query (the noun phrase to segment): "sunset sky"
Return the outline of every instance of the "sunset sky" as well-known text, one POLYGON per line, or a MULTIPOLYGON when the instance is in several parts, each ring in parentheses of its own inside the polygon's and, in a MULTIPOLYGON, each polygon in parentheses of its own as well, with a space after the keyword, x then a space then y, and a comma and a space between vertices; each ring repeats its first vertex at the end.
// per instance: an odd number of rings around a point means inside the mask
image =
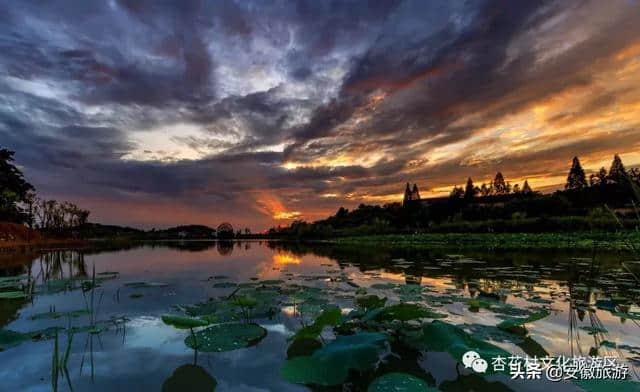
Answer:
POLYGON ((488 181, 499 169, 512 184, 527 179, 534 189, 549 191, 563 185, 574 154, 579 156, 588 175, 602 166, 608 167, 615 152, 628 167, 640 164, 640 2, 636 0, 488 1, 252 1, 158 0, 52 1, 0 0, 0 146, 16 150, 16 160, 42 197, 69 200, 91 210, 90 221, 150 228, 189 223, 216 225, 223 220, 258 231, 299 218, 312 221, 334 213, 338 208, 401 201, 405 182, 417 183, 423 197, 445 193, 471 176, 477 184, 488 181))

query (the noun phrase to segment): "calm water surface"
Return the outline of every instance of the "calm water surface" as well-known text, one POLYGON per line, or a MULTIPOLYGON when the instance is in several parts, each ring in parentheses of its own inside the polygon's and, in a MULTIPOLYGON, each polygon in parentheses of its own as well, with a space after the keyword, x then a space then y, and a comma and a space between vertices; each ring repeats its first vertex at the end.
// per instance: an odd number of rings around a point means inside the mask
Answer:
MULTIPOLYGON (((196 353, 184 344, 191 331, 164 325, 162 314, 180 314, 184 306, 229 296, 236 289, 222 282, 252 283, 254 288, 265 280, 277 290, 297 285, 321 288, 325 302, 339 305, 346 316, 355 306, 352 298, 366 293, 388 298, 388 304, 404 301, 422 303, 447 316, 445 322, 465 326, 466 330, 514 354, 585 355, 612 355, 628 361, 633 375, 640 370, 640 325, 637 320, 620 318, 619 311, 638 312, 639 285, 625 268, 638 271, 640 266, 629 259, 623 268, 618 254, 589 255, 566 252, 526 252, 496 253, 488 251, 413 251, 389 248, 342 248, 328 245, 296 246, 262 242, 210 243, 193 242, 146 245, 117 250, 52 251, 23 264, 0 265, 0 277, 21 276, 21 290, 35 294, 27 299, 0 299, 0 330, 30 334, 21 342, 0 342, 0 391, 160 391, 178 368, 195 364, 217 382, 217 391, 303 391, 311 388, 285 381, 279 372, 287 356, 288 339, 305 323, 313 322, 314 309, 300 310, 283 300, 277 313, 252 320, 267 330, 266 337, 251 347, 219 353, 196 353), (473 297, 510 305, 532 312, 547 309, 551 315, 526 325, 529 338, 526 343, 497 334, 494 327, 506 316, 484 308, 474 309, 467 300, 473 297), (57 327, 59 357, 68 350, 67 371, 52 377, 55 333, 57 327), (423 285, 418 297, 402 297, 401 285, 423 285), (100 286, 91 288, 94 267, 100 286), (69 330, 75 331, 69 344, 69 330)), ((378 371, 352 375, 345 384, 332 390, 366 390, 368 383, 385 369, 409 373, 442 390, 581 390, 572 384, 525 380, 514 381, 502 375, 478 376, 458 367, 451 355, 408 347, 390 347, 394 354, 383 360, 378 371)), ((324 330, 324 339, 333 339, 332 332, 324 330)))

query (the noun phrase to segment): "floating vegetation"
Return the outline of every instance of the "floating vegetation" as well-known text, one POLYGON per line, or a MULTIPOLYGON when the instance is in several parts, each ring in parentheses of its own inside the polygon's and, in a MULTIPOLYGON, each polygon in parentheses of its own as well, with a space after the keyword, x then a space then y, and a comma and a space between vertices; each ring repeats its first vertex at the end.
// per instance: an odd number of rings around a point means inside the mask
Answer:
POLYGON ((0 292, 0 299, 15 300, 20 299, 24 299, 29 298, 29 295, 21 291, 6 291, 4 292, 0 292))
POLYGON ((231 324, 223 324, 217 325, 204 329, 186 337, 185 344, 192 349, 196 349, 202 352, 217 352, 230 351, 251 346, 260 342, 267 334, 267 330, 256 324, 245 324, 233 323, 231 324))
POLYGON ((83 316, 89 315, 90 313, 87 309, 83 309, 78 310, 63 312, 52 311, 34 314, 28 319, 33 320, 55 319, 66 318, 77 318, 83 316))
POLYGON ((309 356, 300 356, 287 360, 281 370, 282 377, 289 382, 301 384, 311 384, 325 386, 339 385, 346 381, 350 370, 365 371, 374 368, 382 356, 388 352, 387 336, 380 333, 361 332, 357 334, 345 336, 339 336, 333 341, 315 351, 309 356))
MULTIPOLYGON (((483 358, 491 358, 499 356, 508 357, 510 354, 506 351, 494 345, 472 336, 459 327, 439 320, 435 320, 423 326, 421 341, 425 349, 432 351, 449 353, 454 359, 459 360, 467 351, 475 351, 483 358)), ((493 368, 489 367, 489 371, 493 368)))
POLYGON ((439 390, 437 389, 429 387, 426 382, 421 379, 405 373, 388 373, 374 380, 368 387, 367 392, 387 392, 391 391, 400 392, 435 392, 439 390))
POLYGON ((159 282, 129 282, 124 284, 124 286, 131 288, 158 288, 167 287, 168 285, 167 283, 159 282))
POLYGON ((218 282, 220 283, 216 283, 211 287, 218 288, 233 288, 237 287, 237 284, 232 282, 218 282))
POLYGON ((416 320, 424 318, 444 318, 448 316, 442 313, 438 313, 418 304, 414 304, 400 303, 401 304, 392 305, 384 308, 375 318, 381 321, 405 321, 416 320))
POLYGON ((6 349, 17 346, 25 341, 30 340, 32 338, 30 334, 26 334, 9 330, 0 329, 0 351, 6 350, 6 349))
MULTIPOLYGON (((508 390, 505 385, 457 366, 458 378, 443 378, 423 362, 434 352, 448 353, 457 363, 465 352, 473 350, 485 359, 524 352, 531 357, 555 356, 563 339, 557 339, 557 329, 552 330, 553 336, 529 334, 525 326, 551 315, 561 316, 567 308, 573 312, 573 337, 579 334, 582 341, 581 353, 592 355, 616 354, 634 366, 640 366, 640 350, 633 338, 619 334, 638 325, 638 285, 621 270, 610 270, 598 276, 587 276, 567 285, 556 277, 571 267, 578 274, 590 267, 591 260, 575 260, 572 265, 560 262, 547 265, 512 260, 504 256, 512 264, 495 266, 464 256, 451 255, 422 261, 417 257, 398 258, 395 264, 349 264, 349 257, 320 269, 299 270, 294 274, 280 268, 252 269, 253 279, 235 282, 225 275, 213 275, 209 270, 184 283, 175 280, 177 296, 196 295, 195 302, 164 309, 161 318, 167 328, 176 328, 186 347, 194 350, 194 365, 183 365, 174 370, 166 369, 163 391, 186 391, 192 388, 216 389, 217 383, 204 367, 197 366, 199 353, 204 353, 206 367, 244 366, 238 362, 209 360, 218 353, 260 345, 270 332, 269 347, 257 347, 240 355, 258 356, 267 351, 281 361, 281 375, 284 380, 319 390, 418 391, 434 391, 438 379, 438 390, 508 390), (604 311, 608 317, 601 322, 593 316, 604 311), (280 350, 270 346, 281 342, 280 350)), ((0 328, 0 352, 27 342, 63 338, 53 345, 52 386, 55 390, 69 358, 70 337, 80 333, 88 335, 85 350, 92 363, 94 341, 105 355, 110 355, 110 349, 102 350, 103 340, 111 345, 113 330, 125 340, 125 318, 98 319, 97 315, 104 297, 107 311, 112 312, 116 305, 136 310, 152 301, 120 301, 120 290, 126 286, 126 295, 136 299, 153 292, 144 289, 167 287, 167 283, 140 281, 104 285, 108 289, 119 287, 116 294, 106 292, 100 285, 107 280, 121 278, 118 272, 96 273, 88 280, 86 269, 74 278, 66 278, 57 271, 46 279, 32 280, 33 274, 0 279, 0 298, 17 291, 27 299, 35 298, 37 312, 20 316, 46 325, 59 324, 64 325, 26 333, 0 328), (87 309, 72 310, 51 308, 43 313, 37 297, 56 293, 76 304, 72 295, 82 294, 87 309), (83 293, 66 293, 81 288, 83 293)), ((574 383, 584 390, 622 390, 639 384, 574 383)), ((132 323, 134 339, 140 339, 150 322, 144 314, 132 323)), ((539 326, 561 323, 561 317, 553 317, 539 326)), ((2 305, 19 306, 25 302, 5 301, 2 305)), ((280 385, 268 384, 267 389, 285 389, 280 385)), ((165 334, 160 333, 150 339, 164 338, 165 334)))
POLYGON ((524 325, 547 317, 550 313, 545 310, 532 314, 525 318, 513 318, 507 319, 498 324, 497 327, 500 329, 518 334, 526 334, 526 329, 524 329, 524 325))
POLYGON ((209 325, 209 322, 201 319, 195 318, 186 317, 174 315, 163 315, 161 318, 164 323, 179 329, 190 329, 209 325))
POLYGON ((199 366, 191 364, 185 364, 176 369, 173 373, 162 385, 162 392, 182 392, 193 391, 212 392, 216 390, 217 382, 206 370, 199 366))
POLYGON ((341 320, 341 309, 335 306, 331 306, 324 309, 320 315, 316 319, 313 324, 304 327, 298 330, 292 340, 312 340, 318 338, 324 327, 331 326, 337 326, 341 320))

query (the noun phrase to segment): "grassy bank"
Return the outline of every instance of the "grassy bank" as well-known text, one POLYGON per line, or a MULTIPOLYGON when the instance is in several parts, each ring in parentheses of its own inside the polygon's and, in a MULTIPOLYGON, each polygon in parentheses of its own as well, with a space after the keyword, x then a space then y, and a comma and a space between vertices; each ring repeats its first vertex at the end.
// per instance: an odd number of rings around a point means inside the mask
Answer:
POLYGON ((38 251, 43 249, 52 248, 66 247, 70 246, 73 247, 85 245, 88 241, 76 239, 36 239, 38 240, 26 241, 21 240, 11 241, 0 241, 0 252, 5 253, 21 253, 33 251, 38 251))
POLYGON ((585 250, 592 249, 628 250, 628 243, 640 244, 640 233, 633 231, 627 231, 618 233, 601 233, 585 232, 563 233, 488 233, 484 234, 470 233, 466 234, 458 233, 391 234, 338 238, 330 241, 338 244, 367 246, 372 245, 383 245, 428 248, 484 248, 507 249, 581 249, 585 250))

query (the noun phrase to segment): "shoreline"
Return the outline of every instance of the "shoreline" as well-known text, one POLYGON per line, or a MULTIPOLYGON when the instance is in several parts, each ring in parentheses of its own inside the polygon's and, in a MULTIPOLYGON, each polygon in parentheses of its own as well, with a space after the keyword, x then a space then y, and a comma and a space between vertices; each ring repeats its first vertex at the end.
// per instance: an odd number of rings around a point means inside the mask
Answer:
POLYGON ((90 242, 86 240, 76 239, 36 239, 38 240, 26 241, 0 241, 0 254, 23 253, 30 253, 45 250, 48 248, 57 248, 71 246, 83 246, 90 242))
POLYGON ((325 240, 325 242, 341 245, 367 245, 376 244, 384 246, 402 246, 416 248, 480 248, 503 249, 563 249, 632 251, 628 243, 633 243, 638 249, 640 242, 640 232, 626 231, 617 233, 588 233, 582 232, 560 233, 443 233, 397 234, 386 234, 345 237, 325 240))

